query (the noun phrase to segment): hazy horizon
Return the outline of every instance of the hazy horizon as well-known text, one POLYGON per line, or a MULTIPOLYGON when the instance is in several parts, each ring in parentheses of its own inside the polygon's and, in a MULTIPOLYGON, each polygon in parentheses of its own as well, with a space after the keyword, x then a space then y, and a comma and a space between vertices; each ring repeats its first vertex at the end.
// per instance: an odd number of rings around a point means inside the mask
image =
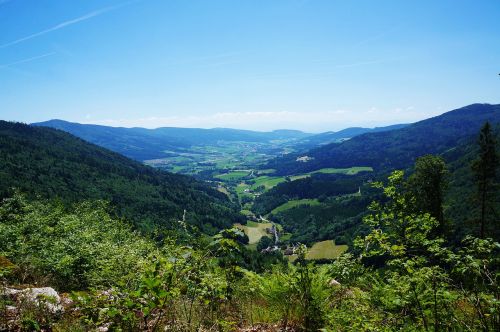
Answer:
POLYGON ((176 1, 142 0, 36 1, 0 0, 0 119, 34 123, 58 118, 73 122, 129 127, 188 127, 207 128, 220 127, 266 131, 278 129, 294 129, 309 132, 335 131, 352 126, 373 127, 415 122, 474 103, 499 103, 500 23, 496 16, 500 9, 500 2, 492 0, 475 1, 362 1, 356 2, 311 0, 241 1, 176 1))
MULTIPOLYGON (((316 131, 310 131, 293 128, 282 127, 267 129, 267 130, 232 127, 224 127, 216 126, 212 127, 192 126, 149 126, 151 127, 144 126, 140 126, 132 125, 128 126, 120 125, 113 125, 113 121, 111 120, 108 121, 104 120, 99 123, 85 121, 81 122, 71 121, 63 119, 57 119, 52 119, 44 120, 30 123, 41 123, 51 121, 62 121, 81 124, 88 125, 96 125, 113 127, 118 128, 133 128, 156 129, 168 127, 175 128, 203 129, 230 129, 245 130, 265 132, 284 130, 294 130, 301 131, 305 133, 316 134, 332 131, 342 131, 340 130, 356 127, 371 128, 382 127, 405 124, 410 124, 424 120, 429 118, 420 119, 412 122, 390 123, 379 125, 372 125, 362 126, 354 124, 350 126, 338 128, 332 130, 316 131)), ((452 110, 447 111, 433 116, 432 117, 441 115, 447 112, 452 110)), ((477 104, 493 104, 491 103, 474 103, 477 104)), ((470 105, 464 105, 465 107, 470 105)))

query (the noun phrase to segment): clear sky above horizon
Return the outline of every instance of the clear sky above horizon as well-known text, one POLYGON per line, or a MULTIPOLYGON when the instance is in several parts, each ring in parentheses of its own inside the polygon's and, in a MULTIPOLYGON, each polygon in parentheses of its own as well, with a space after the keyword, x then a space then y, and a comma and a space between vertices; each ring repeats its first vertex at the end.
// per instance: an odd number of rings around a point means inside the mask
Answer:
POLYGON ((120 126, 228 127, 261 130, 285 128, 315 132, 340 129, 351 126, 376 126, 416 121, 473 103, 500 103, 500 0, 403 1, 267 0, 180 0, 176 1, 150 0, 121 1, 117 0, 0 0, 0 119, 33 122, 57 118, 70 121, 120 126))

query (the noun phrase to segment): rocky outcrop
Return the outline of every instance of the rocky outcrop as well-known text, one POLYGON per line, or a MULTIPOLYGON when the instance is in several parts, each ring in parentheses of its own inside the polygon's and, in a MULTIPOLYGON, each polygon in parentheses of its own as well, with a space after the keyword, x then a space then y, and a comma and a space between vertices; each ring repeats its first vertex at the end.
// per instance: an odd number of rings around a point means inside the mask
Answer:
POLYGON ((33 305, 39 307, 44 307, 48 311, 53 314, 58 313, 64 311, 60 296, 52 287, 32 288, 19 289, 9 288, 5 287, 0 293, 4 297, 6 297, 16 303, 15 307, 20 306, 33 305))

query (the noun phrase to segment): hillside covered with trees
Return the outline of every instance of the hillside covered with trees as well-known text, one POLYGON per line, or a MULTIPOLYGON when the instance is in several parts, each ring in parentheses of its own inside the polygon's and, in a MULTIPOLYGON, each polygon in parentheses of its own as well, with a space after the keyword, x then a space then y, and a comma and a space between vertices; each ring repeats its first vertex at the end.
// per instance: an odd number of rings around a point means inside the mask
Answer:
POLYGON ((487 121, 494 123, 500 122, 500 105, 480 104, 474 104, 394 130, 360 135, 341 143, 334 143, 302 153, 310 158, 305 162, 297 161, 298 155, 292 154, 271 160, 265 167, 275 169, 277 174, 283 175, 303 173, 329 167, 337 167, 368 166, 373 167, 376 172, 388 172, 393 169, 410 167, 415 161, 417 157, 427 154, 439 154, 457 146, 461 140, 468 139, 477 134, 482 125, 487 121))
MULTIPOLYGON (((382 180, 387 176, 383 174, 361 173, 355 176, 335 175, 323 175, 282 183, 257 198, 253 205, 254 212, 258 214, 270 214, 269 218, 283 225, 284 229, 293 234, 290 240, 305 243, 334 238, 337 244, 351 243, 355 238, 366 230, 362 222, 370 202, 381 198, 381 191, 372 187, 370 182, 374 180, 382 180), (303 204, 282 211, 272 212, 272 210, 290 200, 305 199, 303 204), (359 189, 360 195, 351 195, 359 189), (317 199, 317 204, 310 203, 317 199)), ((461 239, 466 234, 477 230, 477 224, 473 222, 477 219, 479 207, 475 193, 475 177, 471 165, 479 153, 478 136, 475 136, 462 141, 456 146, 439 155, 442 161, 433 166, 437 168, 442 168, 442 181, 446 184, 441 203, 444 207, 442 219, 448 220, 445 228, 448 238, 461 239)), ((496 141, 500 141, 500 129, 497 125, 491 132, 496 141)), ((500 241, 500 234, 491 228, 493 238, 500 241)), ((500 197, 498 191, 492 198, 494 202, 500 202, 500 197)), ((410 174, 415 172, 415 164, 405 170, 410 174)), ((496 210, 491 212, 493 218, 500 212, 496 210)))
POLYGON ((189 177, 160 171, 131 160, 123 156, 92 144, 59 130, 1 121, 0 126, 0 197, 5 198, 12 194, 12 190, 19 190, 33 197, 38 196, 50 199, 57 199, 66 204, 76 203, 85 200, 108 200, 116 214, 133 222, 139 229, 150 230, 157 226, 171 227, 178 220, 182 219, 185 209, 187 221, 210 235, 221 229, 229 227, 241 218, 237 207, 228 200, 227 196, 189 177))

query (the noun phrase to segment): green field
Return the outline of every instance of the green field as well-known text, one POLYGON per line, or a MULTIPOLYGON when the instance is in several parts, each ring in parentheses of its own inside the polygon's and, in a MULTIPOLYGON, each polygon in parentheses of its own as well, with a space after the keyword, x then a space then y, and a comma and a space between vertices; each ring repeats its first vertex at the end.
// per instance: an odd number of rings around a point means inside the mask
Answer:
POLYGON ((339 174, 354 175, 360 172, 365 172, 369 171, 369 172, 373 171, 373 167, 352 167, 350 168, 325 168, 315 171, 308 173, 311 174, 319 173, 330 174, 339 174))
POLYGON ((327 241, 316 242, 308 251, 306 257, 308 260, 325 259, 335 259, 348 249, 348 245, 335 245, 334 240, 325 240, 327 241))
MULTIPOLYGON (((274 144, 270 143, 238 142, 233 141, 229 142, 222 141, 212 145, 208 145, 192 146, 186 149, 172 150, 163 150, 168 155, 164 158, 144 161, 146 164, 163 169, 168 171, 192 175, 202 171, 210 173, 214 176, 218 174, 222 176, 221 180, 230 181, 237 180, 242 174, 237 174, 227 175, 219 174, 221 170, 227 170, 254 169, 274 156, 268 154, 267 149, 270 147, 278 147, 274 144)), ((271 172, 274 170, 266 170, 263 172, 271 172)))
POLYGON ((302 174, 304 175, 300 175, 290 176, 291 181, 293 181, 309 177, 311 175, 309 174, 302 174))
POLYGON ((215 176, 215 177, 220 179, 224 181, 234 181, 245 177, 249 175, 251 171, 234 171, 223 174, 222 174, 215 176))
POLYGON ((240 182, 235 188, 236 193, 240 199, 243 197, 253 197, 251 193, 245 192, 246 189, 250 189, 250 186, 243 182, 240 182))
MULTIPOLYGON (((317 173, 332 174, 341 174, 354 175, 360 172, 369 171, 373 171, 373 167, 352 167, 350 168, 324 168, 319 170, 304 174, 292 176, 289 177, 291 181, 306 178, 312 175, 317 173)), ((258 187, 263 186, 265 191, 266 191, 281 183, 286 181, 286 177, 276 177, 264 175, 265 176, 260 176, 254 179, 250 187, 251 190, 255 191, 258 187)))
MULTIPOLYGON (((264 186, 265 190, 266 191, 276 186, 281 183, 286 181, 286 177, 275 177, 269 176, 265 175, 267 176, 262 176, 258 177, 253 180, 255 182, 251 185, 250 189, 252 190, 256 190, 259 186, 264 186)), ((308 177, 309 175, 310 174, 306 174, 302 175, 290 176, 290 180, 292 181, 308 177)))
POLYGON ((275 172, 275 169, 265 169, 261 170, 258 170, 257 173, 259 175, 261 175, 273 173, 275 172))
POLYGON ((295 207, 303 205, 309 205, 313 206, 322 204, 316 199, 302 199, 298 200, 291 200, 277 207, 270 212, 270 214, 275 214, 295 207))
POLYGON ((250 245, 258 243, 260 239, 264 236, 271 236, 266 232, 266 228, 271 228, 273 224, 269 223, 260 223, 248 221, 246 225, 236 224, 234 225, 244 231, 244 233, 248 236, 250 245))
POLYGON ((277 185, 280 183, 285 181, 285 177, 275 177, 265 176, 261 176, 256 178, 255 178, 253 183, 250 188, 252 190, 257 190, 258 187, 263 186, 264 186, 265 190, 268 190, 277 185))

